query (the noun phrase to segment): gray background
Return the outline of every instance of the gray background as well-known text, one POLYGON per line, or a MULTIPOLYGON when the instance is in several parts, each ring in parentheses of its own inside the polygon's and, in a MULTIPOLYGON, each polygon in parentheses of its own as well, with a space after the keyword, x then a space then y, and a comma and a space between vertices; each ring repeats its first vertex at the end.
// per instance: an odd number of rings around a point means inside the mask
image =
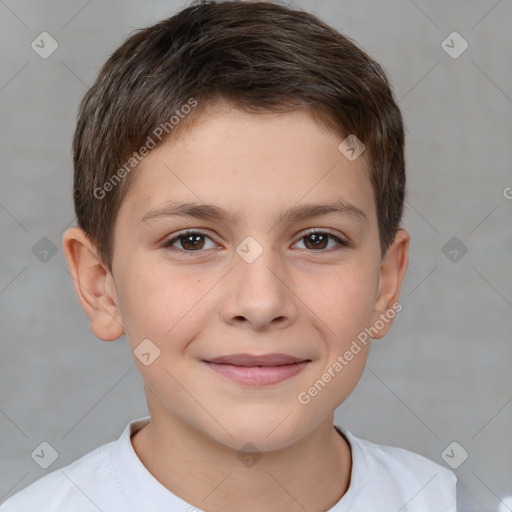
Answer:
MULTIPOLYGON (((404 307, 387 338, 375 342, 362 382, 336 413, 336 422, 371 441, 408 448, 446 466, 440 454, 454 440, 470 455, 456 471, 483 511, 498 511, 501 497, 512 492, 512 343, 511 200, 505 196, 512 185, 510 138, 512 131, 511 1, 392 0, 300 1, 290 3, 315 13, 353 39, 386 68, 404 116, 407 132, 408 195, 404 224, 411 234, 411 260, 401 299, 404 307), (455 30, 470 44, 467 50, 454 60, 440 44, 455 30), (455 263, 444 246, 455 236, 468 252, 455 263)), ((0 262, 1 353, 0 358, 0 502, 50 471, 60 468, 96 447, 117 438, 128 421, 147 414, 141 379, 124 340, 107 343, 95 339, 77 299, 61 248, 62 231, 73 222, 71 142, 78 104, 107 57, 132 31, 175 13, 184 3, 175 1, 112 1, 0 0, 0 81, 1 153, 0 220, 2 239, 0 262), (57 449, 59 457, 47 471, 39 468, 29 455, 44 440, 57 449), (48 59, 42 59, 30 46, 42 31, 50 32, 60 46, 48 59), (57 251, 46 263, 37 258, 32 249, 45 236, 54 244, 57 251)), ((456 447, 452 459, 460 457, 461 449, 456 447)))

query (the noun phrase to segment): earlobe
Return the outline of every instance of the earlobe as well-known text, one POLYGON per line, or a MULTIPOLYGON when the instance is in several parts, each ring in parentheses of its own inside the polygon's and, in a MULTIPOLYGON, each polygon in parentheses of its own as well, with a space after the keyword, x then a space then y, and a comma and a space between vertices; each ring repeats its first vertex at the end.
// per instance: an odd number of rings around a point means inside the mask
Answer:
POLYGON ((66 230, 63 236, 63 250, 68 263, 74 286, 81 305, 89 319, 92 331, 99 338, 105 341, 112 341, 121 337, 124 333, 124 327, 121 321, 117 298, 114 290, 112 274, 101 261, 97 254, 96 248, 81 228, 73 227, 66 230))
POLYGON ((373 336, 376 340, 382 338, 389 330, 397 311, 401 309, 398 305, 402 284, 407 270, 409 259, 409 251, 410 235, 405 229, 399 229, 392 244, 390 246, 381 263, 380 272, 380 281, 379 292, 376 300, 373 318, 373 325, 380 325, 384 324, 377 335, 373 336))

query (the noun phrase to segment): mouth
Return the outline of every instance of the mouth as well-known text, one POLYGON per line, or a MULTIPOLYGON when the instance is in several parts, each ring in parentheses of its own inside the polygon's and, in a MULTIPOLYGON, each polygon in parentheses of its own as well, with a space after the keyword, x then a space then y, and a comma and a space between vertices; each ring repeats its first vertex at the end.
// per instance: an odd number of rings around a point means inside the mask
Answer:
POLYGON ((213 358, 203 361, 208 367, 230 379, 243 384, 256 386, 276 384, 289 378, 297 374, 305 368, 312 360, 306 359, 284 354, 269 354, 256 356, 248 354, 234 354, 213 358))

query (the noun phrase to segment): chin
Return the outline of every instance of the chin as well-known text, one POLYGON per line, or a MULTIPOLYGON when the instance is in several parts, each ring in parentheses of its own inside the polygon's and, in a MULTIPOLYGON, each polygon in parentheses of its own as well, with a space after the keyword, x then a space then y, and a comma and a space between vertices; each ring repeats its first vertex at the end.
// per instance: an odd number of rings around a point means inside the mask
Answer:
POLYGON ((259 452, 267 452, 285 449, 299 440, 306 434, 303 424, 296 425, 288 420, 282 420, 287 417, 285 416, 278 420, 274 418, 264 421, 260 419, 252 417, 244 418, 244 420, 237 419, 232 422, 221 422, 226 428, 227 432, 217 424, 214 430, 208 431, 208 436, 216 441, 237 451, 249 443, 257 447, 259 452))

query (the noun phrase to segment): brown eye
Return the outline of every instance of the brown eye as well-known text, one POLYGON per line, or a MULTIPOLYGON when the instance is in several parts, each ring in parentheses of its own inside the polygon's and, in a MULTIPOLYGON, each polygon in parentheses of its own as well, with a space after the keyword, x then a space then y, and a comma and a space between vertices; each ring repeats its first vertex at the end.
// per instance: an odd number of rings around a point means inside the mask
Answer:
POLYGON ((327 247, 329 240, 329 235, 324 234, 320 233, 313 233, 304 237, 303 240, 305 240, 305 246, 309 249, 324 249, 327 247))
MULTIPOLYGON (((349 246, 348 242, 342 239, 335 235, 328 232, 318 231, 314 231, 306 234, 301 237, 300 241, 303 241, 306 249, 322 251, 327 249, 330 239, 336 242, 335 246, 349 246)), ((333 248, 332 244, 330 248, 333 248)))
POLYGON ((205 247, 205 239, 212 240, 207 235, 201 232, 188 231, 179 234, 165 242, 164 247, 173 248, 171 249, 182 250, 188 252, 198 252, 205 247), (179 245, 177 248, 173 245, 179 241, 179 245))

